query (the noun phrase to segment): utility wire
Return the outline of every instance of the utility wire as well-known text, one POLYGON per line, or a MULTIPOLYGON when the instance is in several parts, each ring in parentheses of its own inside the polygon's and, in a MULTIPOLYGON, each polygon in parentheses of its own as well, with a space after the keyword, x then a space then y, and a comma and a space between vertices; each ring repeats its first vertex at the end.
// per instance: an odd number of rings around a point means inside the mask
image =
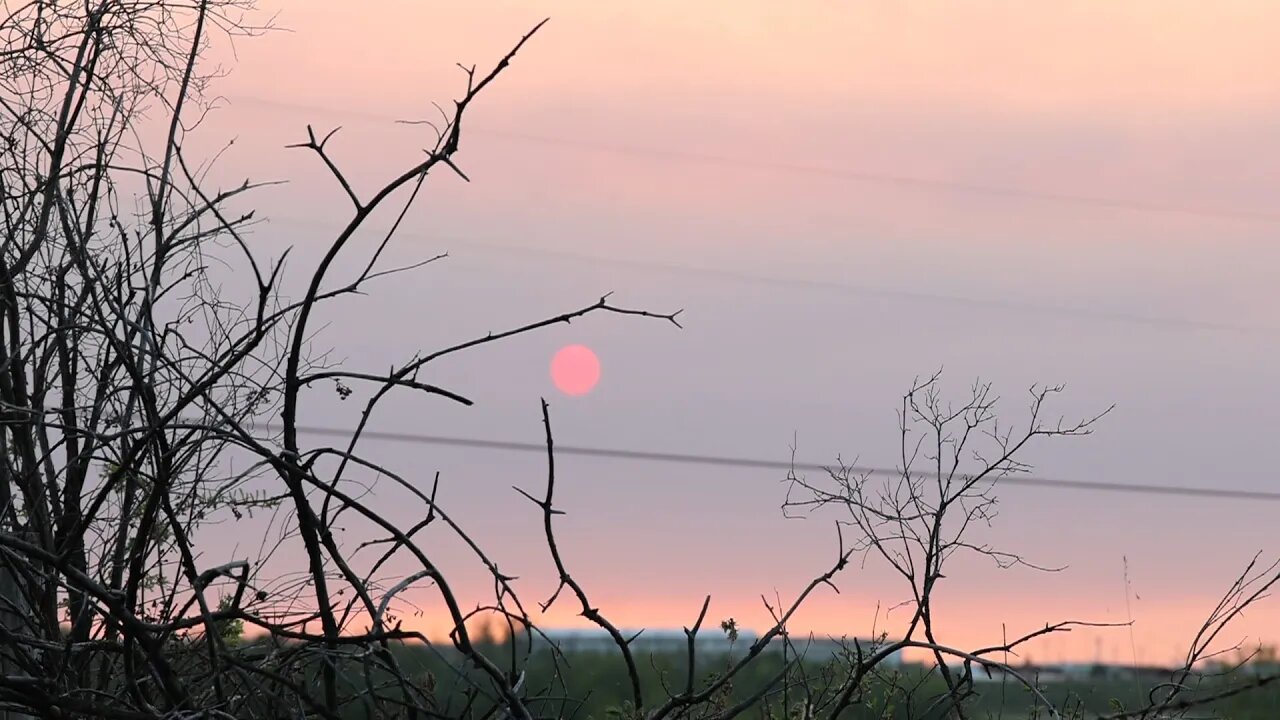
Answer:
MULTIPOLYGON (((1101 197, 1041 192, 853 170, 765 161, 697 153, 599 143, 496 130, 473 129, 469 132, 526 141, 682 161, 727 165, 832 177, 839 179, 902 185, 931 190, 1050 201, 1151 213, 1167 213, 1253 222, 1280 223, 1280 215, 1245 211, 1227 211, 1143 203, 1101 197)), ((1000 483, 1033 487, 1245 500, 1280 501, 1280 492, 1053 479, 1024 476, 1000 477, 1000 483)), ((628 460, 761 469, 827 471, 830 466, 803 462, 781 462, 750 458, 557 445, 557 453, 628 460)), ((799 285, 878 294, 905 295, 919 298, 1017 307, 1011 303, 883 289, 872 289, 822 281, 794 280, 746 275, 728 271, 607 258, 531 248, 477 242, 469 243, 503 249, 571 257, 592 262, 655 266, 661 269, 715 274, 749 281, 799 285)), ((363 437, 387 441, 524 452, 546 453, 545 445, 530 443, 365 430, 363 437)), ((1039 310, 1089 315, 1096 318, 1148 324, 1162 324, 1274 333, 1275 329, 1231 325, 1177 318, 1162 318, 1043 306, 1039 310)), ((320 107, 242 94, 239 99, 267 107, 332 112, 378 120, 396 120, 390 116, 346 108, 320 107)), ((347 430, 299 425, 297 432, 319 436, 351 436, 347 430)), ((892 476, 900 472, 889 468, 855 467, 846 469, 853 473, 892 476)))
MULTIPOLYGON (((831 291, 849 294, 971 306, 1014 312, 1079 317, 1120 324, 1222 331, 1252 335, 1280 336, 1280 327, 1237 324, 1211 320, 1129 313, 1074 306, 1017 302, 992 298, 980 298, 897 288, 860 285, 829 280, 781 277, 746 273, 718 268, 626 258, 620 258, 451 236, 431 236, 401 229, 398 234, 408 238, 501 252, 514 252, 593 264, 602 264, 656 271, 717 277, 741 282, 782 287, 831 291)), ((317 227, 325 226, 314 219, 287 215, 274 215, 271 219, 317 227)))
MULTIPOLYGON (((562 138, 512 131, 471 127, 467 132, 519 141, 694 163, 750 168, 785 173, 827 177, 842 180, 903 186, 928 191, 937 191, 1017 199, 1026 199, 1156 214, 1175 214, 1207 218, 1280 225, 1280 214, 1255 211, 1210 209, 1068 193, 1056 193, 852 169, 780 162, 685 151, 562 138)), ((346 107, 317 106, 252 95, 237 95, 235 99, 263 107, 334 113, 374 120, 397 121, 393 116, 346 107)))
MULTIPOLYGON (((1270 335, 1280 334, 1280 328, 1102 310, 1073 306, 1022 303, 892 288, 862 286, 834 281, 799 278, 784 278, 688 265, 619 258, 468 239, 461 242, 474 247, 526 253, 593 263, 635 267, 673 272, 684 272, 777 286, 829 290, 856 294, 962 304, 1016 311, 1028 311, 1137 325, 1174 327, 1270 335)), ((911 184, 934 190, 954 190, 1088 204, 1146 212, 1168 212, 1251 221, 1280 222, 1280 215, 1208 211, 1198 209, 1135 204, 1106 198, 1087 198, 971 185, 934 180, 849 171, 843 175, 851 179, 911 184)), ((500 131, 488 131, 472 128, 471 132, 629 154, 648 154, 678 160, 732 164, 778 170, 841 176, 842 171, 798 165, 774 164, 760 161, 645 148, 634 148, 500 131)), ((338 113, 379 120, 393 120, 390 116, 349 108, 325 108, 243 94, 237 98, 260 106, 338 113)), ((280 216, 284 220, 312 223, 309 219, 280 216)))
MULTIPOLYGON (((1280 502, 1280 492, 1258 491, 1240 489, 1052 479, 1029 476, 1013 475, 999 478, 998 483, 1038 488, 1131 493, 1172 496, 1280 502)), ((778 470, 796 470, 825 472, 833 466, 809 462, 788 462, 730 456, 720 456, 565 445, 557 443, 555 449, 556 454, 646 462, 778 470)), ((544 444, 384 431, 366 430, 362 434, 363 438, 393 442, 544 454, 548 451, 544 444)), ((342 429, 299 425, 296 431, 307 435, 350 438, 352 431, 342 429)), ((901 471, 888 468, 865 466, 845 467, 852 475, 899 476, 901 471)), ((912 472, 919 476, 936 477, 936 473, 912 472)), ((255 427, 280 428, 272 424, 259 424, 255 427)))

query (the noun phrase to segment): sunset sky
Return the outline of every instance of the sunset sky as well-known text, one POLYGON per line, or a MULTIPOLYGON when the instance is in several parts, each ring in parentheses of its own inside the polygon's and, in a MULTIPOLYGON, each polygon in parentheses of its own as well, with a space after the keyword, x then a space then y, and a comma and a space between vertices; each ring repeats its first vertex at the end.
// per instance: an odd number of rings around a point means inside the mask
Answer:
MULTIPOLYGON (((211 152, 235 137, 218 168, 223 181, 289 179, 257 195, 263 253, 296 246, 291 268, 298 278, 349 209, 315 157, 283 146, 305 138, 305 125, 344 127, 330 147, 358 186, 368 190, 419 160, 428 130, 393 121, 429 117, 466 87, 457 62, 486 69, 541 18, 552 18, 467 116, 459 162, 473 182, 433 175, 388 262, 406 264, 446 251, 450 257, 342 305, 316 340, 350 367, 379 371, 414 354, 588 304, 611 290, 619 305, 682 313, 683 328, 637 318, 597 317, 459 356, 436 366, 429 379, 477 400, 471 409, 408 398, 390 403, 372 425, 383 430, 539 443, 539 397, 547 396, 560 444, 768 459, 830 462, 839 455, 890 468, 898 461, 895 411, 914 377, 944 368, 944 387, 958 400, 979 375, 1003 395, 1001 416, 1022 422, 1031 382, 1067 385, 1051 411, 1077 417, 1117 405, 1092 437, 1049 441, 1029 450, 1039 477, 1280 491, 1271 451, 1280 421, 1276 270, 1280 263, 1280 68, 1273 55, 1280 5, 1271 1, 923 2, 342 2, 271 3, 281 30, 216 50, 232 73, 212 90, 226 99, 189 143, 211 152), (556 350, 575 343, 594 349, 602 369, 597 387, 574 397, 556 391, 548 370, 556 350)), ((980 539, 1065 571, 1051 575, 960 560, 938 591, 942 630, 958 645, 983 644, 1057 620, 1134 621, 1133 629, 1059 636, 1031 649, 1033 658, 1169 661, 1253 554, 1278 555, 1277 503, 1012 487, 1000 489, 1001 514, 980 539)), ((708 592, 714 616, 765 626, 760 596, 790 598, 835 560, 834 515, 783 519, 784 472, 568 457, 558 460, 561 547, 597 605, 624 627, 688 625, 708 592)), ((537 509, 510 488, 542 489, 545 458, 530 454, 384 442, 365 450, 427 485, 441 471, 441 502, 484 544, 532 602, 555 588, 537 509)), ((842 575, 797 617, 797 630, 862 635, 907 593, 874 558, 842 575)), ((492 583, 461 546, 440 534, 435 553, 467 605, 487 599, 492 583)), ((1270 601, 1242 619, 1231 639, 1280 641, 1280 603, 1270 601)), ((307 410, 313 426, 348 427, 362 404, 319 395, 307 410)), ((422 507, 374 493, 391 516, 412 524, 422 507)), ((550 625, 581 625, 567 602, 544 619, 550 625)))

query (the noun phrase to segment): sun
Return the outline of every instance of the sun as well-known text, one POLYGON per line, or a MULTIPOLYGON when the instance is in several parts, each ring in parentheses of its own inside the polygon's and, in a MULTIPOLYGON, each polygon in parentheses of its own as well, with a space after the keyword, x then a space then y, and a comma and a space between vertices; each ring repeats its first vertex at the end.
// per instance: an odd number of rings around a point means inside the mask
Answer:
POLYGON ((589 348, 583 345, 568 345, 557 351, 552 360, 550 369, 552 379, 556 387, 563 393, 570 396, 580 396, 589 393, 598 383, 600 376, 600 363, 595 353, 589 348))

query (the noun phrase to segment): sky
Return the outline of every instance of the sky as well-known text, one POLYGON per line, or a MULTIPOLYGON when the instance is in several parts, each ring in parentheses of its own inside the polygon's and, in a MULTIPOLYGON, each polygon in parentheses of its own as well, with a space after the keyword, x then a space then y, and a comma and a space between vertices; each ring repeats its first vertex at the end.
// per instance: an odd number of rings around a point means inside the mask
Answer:
MULTIPOLYGON (((419 159, 427 130, 393 121, 427 118, 465 88, 457 62, 487 68, 543 16, 552 18, 469 113, 458 161, 472 181, 433 175, 387 260, 404 265, 447 251, 450 256, 330 311, 317 341, 351 368, 378 370, 417 353, 589 304, 610 290, 617 304, 666 312, 682 309, 682 327, 630 317, 593 317, 442 361, 430 379, 476 400, 470 409, 408 397, 390 402, 372 424, 382 430, 539 443, 541 396, 549 400, 557 442, 572 445, 754 458, 828 463, 840 456, 891 468, 898 459, 895 412, 914 378, 942 368, 944 389, 959 400, 978 376, 1002 395, 1001 418, 1023 421, 1029 384, 1066 384, 1052 411, 1082 417, 1116 405, 1091 437, 1047 441, 1027 453, 1038 477, 1280 491, 1267 448, 1280 421, 1276 268, 1280 261, 1280 74, 1269 50, 1280 11, 1273 2, 669 2, 387 2, 380 5, 314 0, 267 5, 281 30, 214 50, 233 71, 214 88, 224 99, 190 142, 212 152, 235 138, 218 163, 221 180, 288 179, 257 194, 259 248, 273 255, 292 245, 295 283, 350 208, 314 156, 284 146, 304 138, 306 125, 343 128, 329 146, 358 189, 370 190, 419 159), (594 349, 601 367, 600 383, 586 395, 559 394, 547 372, 556 350, 577 343, 594 349)), ((1056 636, 1031 649, 1032 657, 1166 662, 1177 655, 1252 555, 1280 556, 1273 526, 1278 503, 1005 486, 998 519, 979 538, 1063 571, 1049 574, 960 560, 938 592, 942 629, 959 645, 981 644, 1062 619, 1133 623, 1132 628, 1056 636)), ((600 608, 624 627, 688 625, 709 592, 714 616, 764 627, 761 597, 790 599, 835 560, 835 515, 784 519, 785 472, 563 456, 558 461, 559 532, 566 561, 600 608)), ((534 599, 555 589, 536 509, 510 488, 542 489, 545 458, 529 453, 378 442, 365 449, 385 465, 404 468, 425 487, 439 470, 442 502, 534 599)), ((813 597, 795 623, 816 633, 862 635, 901 619, 905 588, 871 558, 813 597)), ((433 546, 466 605, 485 600, 492 587, 465 549, 441 535, 433 546)), ((1280 606, 1272 600, 1241 619, 1232 637, 1280 642, 1280 606)), ((318 427, 349 427, 359 405, 319 393, 305 409, 318 427)), ((422 510, 382 487, 373 500, 408 525, 422 510)), ((567 603, 542 618, 550 626, 581 626, 567 603)))

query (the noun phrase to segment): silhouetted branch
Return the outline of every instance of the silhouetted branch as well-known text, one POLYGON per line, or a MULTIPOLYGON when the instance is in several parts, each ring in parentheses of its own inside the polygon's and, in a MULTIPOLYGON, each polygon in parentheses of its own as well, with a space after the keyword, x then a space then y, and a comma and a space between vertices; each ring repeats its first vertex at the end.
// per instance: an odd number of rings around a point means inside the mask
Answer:
POLYGON ((553 438, 547 402, 543 398, 541 405, 547 451, 547 480, 545 496, 540 500, 517 487, 517 491, 536 504, 542 509, 545 539, 559 577, 557 588, 546 602, 541 604, 544 612, 550 608, 566 586, 571 590, 581 606, 580 615, 606 631, 619 651, 626 666, 633 701, 637 710, 645 707, 638 670, 630 646, 630 641, 596 608, 592 606, 584 590, 568 571, 563 560, 554 534, 553 517, 564 512, 554 508, 555 471, 553 438))

